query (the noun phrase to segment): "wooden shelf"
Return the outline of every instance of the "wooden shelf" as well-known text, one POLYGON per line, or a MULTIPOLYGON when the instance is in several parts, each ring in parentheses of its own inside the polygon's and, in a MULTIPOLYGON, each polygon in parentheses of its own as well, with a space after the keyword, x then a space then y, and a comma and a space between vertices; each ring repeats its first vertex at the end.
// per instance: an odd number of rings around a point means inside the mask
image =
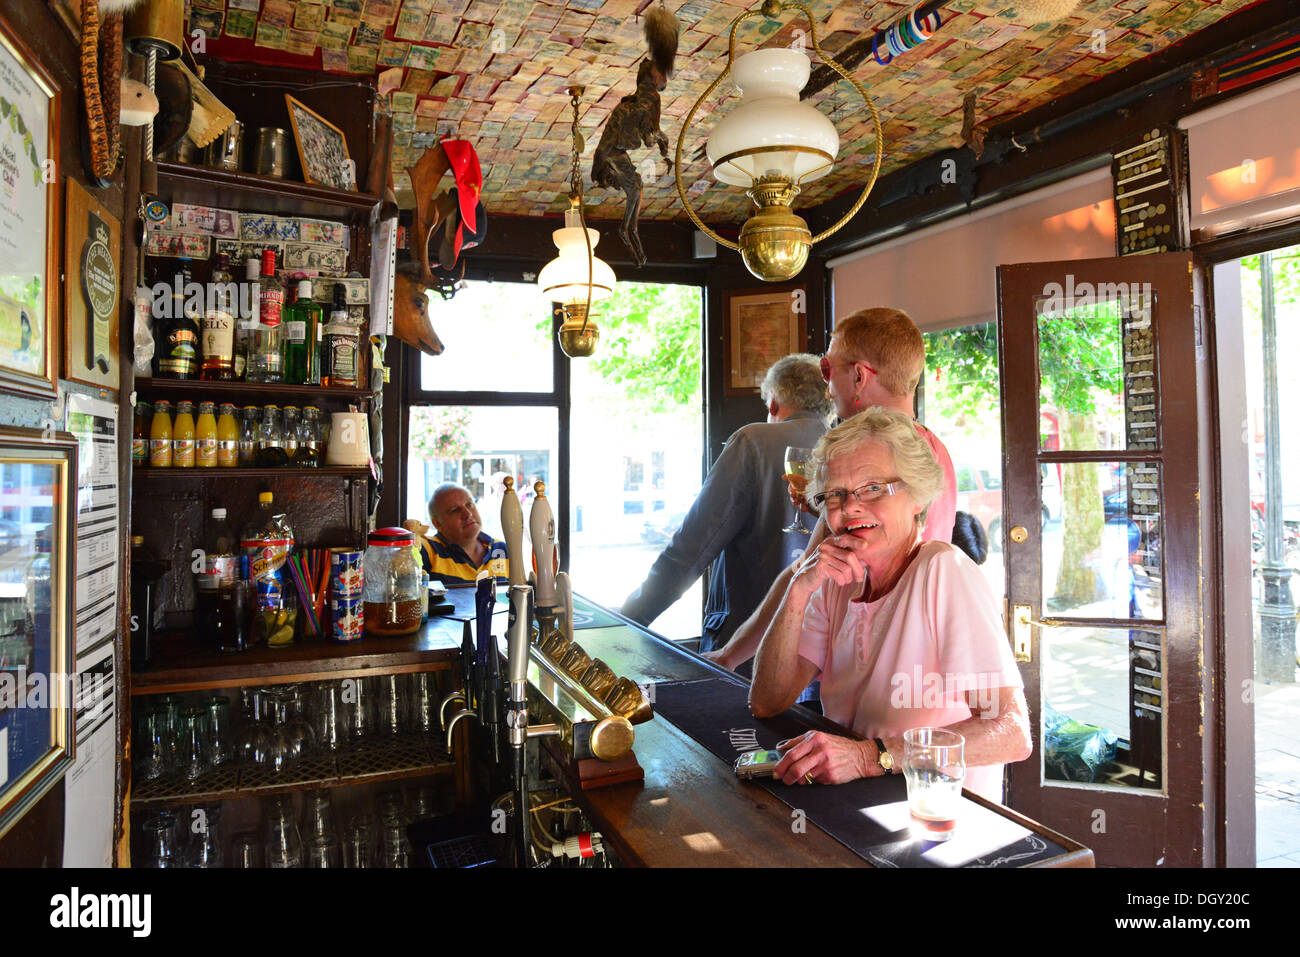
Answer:
POLYGON ((371 738, 336 755, 312 756, 278 774, 265 768, 229 766, 211 771, 192 781, 173 775, 133 784, 132 804, 136 806, 196 803, 264 797, 307 789, 337 787, 455 773, 456 763, 437 736, 404 735, 393 739, 371 738))
POLYGON ((328 466, 317 468, 298 468, 294 467, 274 468, 153 468, 145 467, 133 471, 133 481, 159 481, 169 478, 199 479, 204 478, 302 478, 306 477, 341 478, 357 480, 366 478, 370 473, 367 467, 341 467, 328 466))
POLYGON ((264 685, 365 676, 381 673, 404 673, 446 670, 458 659, 463 626, 459 620, 431 619, 419 633, 401 638, 377 638, 369 636, 354 642, 341 643, 320 639, 301 640, 285 648, 257 647, 239 654, 219 654, 201 643, 189 632, 168 632, 155 637, 153 666, 148 670, 131 672, 131 695, 136 696, 236 687, 249 684, 264 685))
POLYGON ((286 399, 303 400, 299 404, 310 404, 329 401, 336 402, 358 402, 372 397, 369 390, 357 387, 298 385, 236 381, 213 381, 158 378, 136 378, 135 389, 140 398, 148 399, 174 396, 203 401, 210 400, 215 402, 243 400, 239 404, 266 404, 286 399))
POLYGON ((272 177, 189 164, 158 161, 157 166, 159 191, 170 202, 183 202, 214 207, 280 215, 353 219, 367 216, 380 197, 352 191, 340 190, 272 177))

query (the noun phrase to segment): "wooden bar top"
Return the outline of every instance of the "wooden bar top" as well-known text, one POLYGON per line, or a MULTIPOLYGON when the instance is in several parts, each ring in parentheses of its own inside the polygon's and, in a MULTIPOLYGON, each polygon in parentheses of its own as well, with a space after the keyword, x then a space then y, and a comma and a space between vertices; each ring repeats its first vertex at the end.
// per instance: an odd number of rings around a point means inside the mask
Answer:
MULTIPOLYGON (((572 792, 624 864, 652 867, 866 867, 871 864, 764 790, 737 779, 732 768, 659 714, 652 721, 636 726, 634 752, 646 775, 643 782, 572 792)), ((628 622, 609 627, 576 630, 574 638, 590 656, 604 660, 616 673, 643 684, 735 675, 639 626, 628 622)), ((1036 866, 1092 867, 1092 851, 1007 809, 965 791, 965 797, 1065 846, 1069 853, 1036 866)), ((810 715, 811 724, 847 733, 823 717, 810 715)))

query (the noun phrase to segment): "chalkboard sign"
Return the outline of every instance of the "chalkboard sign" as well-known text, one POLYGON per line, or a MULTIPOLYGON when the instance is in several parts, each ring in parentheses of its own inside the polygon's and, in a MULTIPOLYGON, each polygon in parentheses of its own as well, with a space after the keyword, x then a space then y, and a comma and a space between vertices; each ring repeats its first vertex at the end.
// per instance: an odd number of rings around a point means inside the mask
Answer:
POLYGON ((285 97, 305 182, 337 189, 356 190, 355 167, 348 153, 345 135, 341 130, 286 93, 285 97))

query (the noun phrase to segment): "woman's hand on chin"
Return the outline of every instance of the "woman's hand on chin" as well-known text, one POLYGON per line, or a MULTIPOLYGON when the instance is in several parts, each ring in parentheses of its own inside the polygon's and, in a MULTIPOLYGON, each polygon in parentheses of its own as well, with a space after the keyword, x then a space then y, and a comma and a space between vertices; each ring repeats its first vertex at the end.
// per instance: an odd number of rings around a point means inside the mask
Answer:
POLYGON ((810 731, 798 737, 781 742, 776 747, 785 753, 775 769, 774 776, 787 785, 815 783, 822 784, 838 784, 868 776, 865 743, 822 732, 810 731))

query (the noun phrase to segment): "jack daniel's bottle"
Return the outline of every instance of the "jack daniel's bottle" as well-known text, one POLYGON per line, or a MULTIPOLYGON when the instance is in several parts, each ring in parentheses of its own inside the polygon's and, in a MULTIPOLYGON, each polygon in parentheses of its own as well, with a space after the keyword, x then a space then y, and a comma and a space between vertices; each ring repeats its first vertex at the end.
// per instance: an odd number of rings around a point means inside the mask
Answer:
POLYGON ((193 316, 187 313, 185 291, 191 280, 188 262, 183 262, 178 268, 173 280, 169 314, 161 319, 158 335, 157 372, 160 377, 179 379, 197 379, 200 370, 199 327, 193 316))

